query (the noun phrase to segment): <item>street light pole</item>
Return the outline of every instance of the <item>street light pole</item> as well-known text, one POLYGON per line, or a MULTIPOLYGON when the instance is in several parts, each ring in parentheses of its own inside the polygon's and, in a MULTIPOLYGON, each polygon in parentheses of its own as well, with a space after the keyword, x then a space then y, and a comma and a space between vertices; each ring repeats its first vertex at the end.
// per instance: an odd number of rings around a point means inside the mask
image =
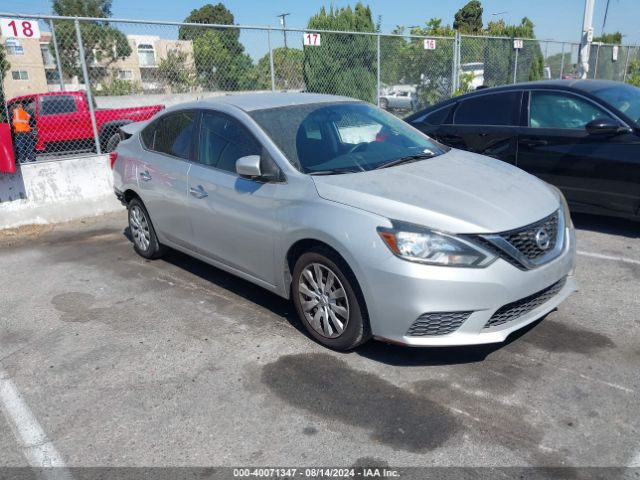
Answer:
POLYGON ((276 16, 280 18, 280 22, 282 26, 284 39, 284 45, 285 49, 287 49, 287 45, 286 26, 286 16, 290 15, 290 13, 283 13, 276 16))
POLYGON ((579 54, 580 65, 579 70, 579 78, 586 79, 588 75, 589 67, 590 44, 591 44, 593 37, 593 26, 592 28, 595 0, 585 0, 585 7, 583 21, 583 26, 579 54))

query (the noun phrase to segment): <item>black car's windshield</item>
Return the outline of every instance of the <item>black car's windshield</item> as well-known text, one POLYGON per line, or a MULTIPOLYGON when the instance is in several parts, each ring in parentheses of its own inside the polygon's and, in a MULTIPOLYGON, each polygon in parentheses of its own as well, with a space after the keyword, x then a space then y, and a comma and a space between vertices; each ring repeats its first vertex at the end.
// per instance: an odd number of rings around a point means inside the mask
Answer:
POLYGON ((636 122, 640 122, 640 88, 624 84, 620 84, 612 87, 608 87, 591 92, 591 93, 614 107, 631 119, 636 122))
POLYGON ((306 104, 251 112, 252 117, 263 128, 296 168, 306 173, 326 174, 359 172, 398 164, 397 160, 415 161, 444 153, 448 149, 429 139, 396 117, 367 104, 345 102, 328 104, 306 104))

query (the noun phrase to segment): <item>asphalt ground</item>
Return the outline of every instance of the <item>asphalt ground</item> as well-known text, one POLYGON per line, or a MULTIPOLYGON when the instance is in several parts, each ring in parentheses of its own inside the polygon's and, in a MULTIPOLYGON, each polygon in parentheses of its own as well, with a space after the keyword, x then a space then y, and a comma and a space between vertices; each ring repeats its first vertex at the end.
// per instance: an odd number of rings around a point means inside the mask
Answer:
POLYGON ((305 336, 289 302, 183 254, 172 252, 164 259, 149 262, 136 255, 126 234, 125 210, 119 213, 56 226, 0 233, 0 407, 0 467, 19 467, 41 463, 71 467, 184 466, 448 466, 625 467, 640 464, 640 224, 583 216, 574 218, 578 231, 577 279, 581 290, 544 319, 510 337, 506 343, 480 347, 412 349, 371 342, 347 354, 326 350, 305 336))

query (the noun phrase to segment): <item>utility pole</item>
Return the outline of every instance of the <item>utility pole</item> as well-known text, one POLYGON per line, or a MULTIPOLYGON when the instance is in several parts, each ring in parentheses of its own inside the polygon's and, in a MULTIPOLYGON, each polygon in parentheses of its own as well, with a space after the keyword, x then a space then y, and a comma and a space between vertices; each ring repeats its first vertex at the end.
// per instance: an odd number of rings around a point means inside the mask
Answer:
POLYGON ((287 45, 286 26, 286 16, 290 15, 290 13, 283 13, 276 16, 280 18, 280 23, 282 27, 283 31, 284 41, 284 45, 285 49, 287 49, 287 45))
POLYGON ((579 78, 586 79, 589 71, 589 63, 590 47, 593 37, 593 19, 595 0, 585 0, 585 5, 582 34, 579 53, 579 78))

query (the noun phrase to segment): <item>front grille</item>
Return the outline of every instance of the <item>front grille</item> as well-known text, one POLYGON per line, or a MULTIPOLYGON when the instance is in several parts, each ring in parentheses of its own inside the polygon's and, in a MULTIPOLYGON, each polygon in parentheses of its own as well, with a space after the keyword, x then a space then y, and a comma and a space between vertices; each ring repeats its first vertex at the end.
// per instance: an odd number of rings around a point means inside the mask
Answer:
POLYGON ((523 255, 530 260, 535 260, 554 248, 557 240, 558 226, 558 212, 555 213, 540 221, 520 229, 499 234, 518 250, 523 255), (536 242, 536 234, 540 229, 544 229, 549 236, 550 241, 547 249, 541 249, 536 242))
POLYGON ((407 333, 408 336, 430 336, 445 335, 453 332, 459 328, 466 319, 471 315, 472 311, 463 311, 461 312, 438 312, 424 313, 412 324, 407 333))
POLYGON ((567 279, 564 278, 554 284, 534 294, 503 306, 495 312, 483 328, 489 328, 504 324, 519 318, 545 303, 557 294, 563 287, 567 279))

